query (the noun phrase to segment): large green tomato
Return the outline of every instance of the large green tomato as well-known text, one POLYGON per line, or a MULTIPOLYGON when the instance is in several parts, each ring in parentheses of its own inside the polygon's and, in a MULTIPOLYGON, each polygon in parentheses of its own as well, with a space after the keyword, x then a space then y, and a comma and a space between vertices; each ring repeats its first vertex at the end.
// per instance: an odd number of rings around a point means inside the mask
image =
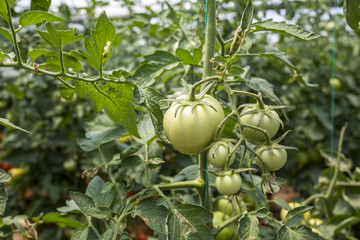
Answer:
MULTIPOLYGON (((227 240, 232 239, 232 238, 234 234, 234 230, 228 227, 227 227, 218 233, 216 240, 227 240)), ((213 223, 214 227, 217 227, 228 218, 229 218, 227 215, 222 212, 218 211, 216 211, 212 214, 214 214, 213 223)))
MULTIPOLYGON (((233 146, 229 143, 221 142, 219 143, 215 143, 208 149, 207 154, 208 161, 214 166, 218 168, 223 168, 225 164, 226 159, 230 151, 233 146)), ((234 162, 235 158, 235 152, 231 157, 230 159, 229 166, 234 162)))
POLYGON ((258 151, 257 152, 258 156, 262 159, 266 167, 269 171, 276 171, 283 167, 285 164, 287 160, 287 153, 285 149, 273 147, 269 149, 267 148, 262 148, 258 151))
POLYGON ((215 184, 217 189, 221 194, 226 195, 232 195, 236 193, 240 190, 242 184, 242 180, 239 174, 236 173, 231 175, 220 176, 216 177, 215 184))
MULTIPOLYGON (((280 118, 276 111, 272 110, 268 110, 265 112, 271 116, 275 116, 272 118, 265 114, 263 117, 262 121, 260 123, 261 116, 261 112, 256 112, 244 115, 240 117, 240 121, 245 124, 256 127, 266 130, 270 137, 271 139, 278 131, 280 126, 280 122, 274 118, 276 118, 280 118)), ((243 131, 244 134, 247 139, 254 142, 264 142, 265 138, 264 134, 260 131, 254 129, 248 128, 244 128, 243 131)), ((245 107, 240 114, 257 109, 256 105, 249 107, 245 107)))
MULTIPOLYGON (((178 106, 182 103, 174 102, 166 112, 164 116, 163 124, 166 135, 175 148, 179 151, 186 154, 196 154, 205 149, 212 141, 218 126, 225 117, 221 104, 214 98, 209 95, 206 95, 200 100, 212 106, 212 107, 202 104, 196 105, 192 110, 192 106, 178 106)), ((185 96, 181 96, 177 99, 185 99, 185 96)))

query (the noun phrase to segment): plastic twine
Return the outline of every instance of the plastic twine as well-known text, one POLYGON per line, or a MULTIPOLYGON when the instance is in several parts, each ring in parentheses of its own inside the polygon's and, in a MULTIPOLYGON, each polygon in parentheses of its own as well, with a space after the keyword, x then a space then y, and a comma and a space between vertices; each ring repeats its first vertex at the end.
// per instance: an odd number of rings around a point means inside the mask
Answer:
MULTIPOLYGON (((330 145, 331 155, 333 154, 334 148, 334 127, 335 129, 334 122, 335 102, 335 88, 334 84, 330 84, 331 86, 331 128, 330 145)), ((333 40, 332 59, 332 78, 334 79, 336 75, 335 66, 336 68, 336 25, 337 17, 336 19, 337 1, 335 0, 333 1, 334 7, 334 12, 333 19, 334 23, 333 34, 333 40)))

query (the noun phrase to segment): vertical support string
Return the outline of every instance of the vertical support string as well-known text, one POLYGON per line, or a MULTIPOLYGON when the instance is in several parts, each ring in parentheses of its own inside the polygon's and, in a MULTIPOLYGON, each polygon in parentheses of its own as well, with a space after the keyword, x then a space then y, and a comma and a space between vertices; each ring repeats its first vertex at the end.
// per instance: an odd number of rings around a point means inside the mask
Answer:
MULTIPOLYGON (((336 25, 337 17, 336 19, 337 11, 336 13, 337 7, 337 1, 335 0, 333 2, 334 8, 334 12, 333 19, 334 23, 333 34, 333 40, 332 59, 332 78, 334 79, 336 76, 336 36, 336 25)), ((331 155, 333 155, 334 149, 334 127, 335 129, 334 123, 335 103, 335 88, 334 84, 331 84, 331 128, 330 145, 331 155)))

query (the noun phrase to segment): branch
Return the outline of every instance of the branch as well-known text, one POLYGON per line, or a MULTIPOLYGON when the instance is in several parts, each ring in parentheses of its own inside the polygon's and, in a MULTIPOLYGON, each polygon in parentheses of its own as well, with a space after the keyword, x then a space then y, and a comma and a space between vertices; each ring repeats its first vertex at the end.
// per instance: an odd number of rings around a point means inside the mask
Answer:
POLYGON ((21 63, 11 62, 7 62, 9 63, 0 63, 0 67, 9 67, 20 68, 32 71, 37 73, 41 73, 50 76, 57 78, 60 77, 65 77, 70 78, 76 80, 92 83, 101 82, 111 82, 119 84, 126 84, 135 87, 135 84, 132 83, 127 81, 123 82, 122 81, 114 80, 102 77, 94 78, 85 78, 75 75, 64 72, 54 72, 42 69, 39 69, 27 64, 21 63))

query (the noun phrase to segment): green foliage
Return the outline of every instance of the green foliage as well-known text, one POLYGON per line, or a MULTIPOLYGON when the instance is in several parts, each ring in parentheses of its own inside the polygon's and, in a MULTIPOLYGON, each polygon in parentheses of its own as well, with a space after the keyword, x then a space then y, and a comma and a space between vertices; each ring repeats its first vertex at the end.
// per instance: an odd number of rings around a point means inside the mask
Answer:
POLYGON ((349 26, 356 31, 359 31, 360 14, 359 10, 360 6, 360 1, 354 0, 345 0, 343 4, 344 11, 345 17, 346 15, 346 20, 349 26))
POLYGON ((284 22, 274 22, 271 20, 266 20, 268 21, 258 22, 252 25, 256 28, 252 30, 253 32, 260 31, 271 31, 275 32, 284 33, 291 35, 302 40, 309 41, 317 38, 321 36, 313 32, 309 31, 308 31, 297 25, 289 24, 288 24, 284 22))
POLYGON ((112 47, 111 45, 114 39, 115 33, 115 28, 113 24, 109 20, 105 12, 102 12, 98 19, 97 23, 95 27, 91 32, 91 37, 87 36, 85 39, 85 47, 87 52, 81 51, 82 55, 86 58, 87 63, 91 65, 94 68, 99 71, 102 69, 102 64, 108 61, 111 56, 112 51, 112 47))
MULTIPOLYGON (((209 64, 203 57, 203 51, 213 51, 204 47, 204 0, 195 4, 183 1, 174 4, 162 3, 159 13, 151 6, 145 8, 144 13, 135 13, 134 2, 124 1, 129 10, 129 15, 110 19, 104 11, 96 18, 76 19, 81 9, 70 9, 64 4, 56 15, 47 12, 52 1, 31 1, 31 11, 18 13, 11 9, 11 15, 19 18, 19 23, 10 20, 8 11, 15 1, 0 1, 0 15, 5 21, 0 22, 0 50, 0 79, 0 124, 6 127, 1 145, 4 157, 0 164, 8 162, 26 170, 26 174, 18 180, 7 183, 11 177, 4 171, 0 171, 0 213, 5 215, 1 220, 1 237, 9 239, 15 226, 25 236, 29 234, 28 229, 37 229, 42 239, 56 236, 60 239, 130 239, 139 238, 134 221, 142 222, 144 229, 152 229, 155 239, 214 239, 221 228, 229 227, 237 230, 233 239, 338 239, 354 237, 360 220, 359 191, 360 171, 354 162, 343 154, 354 156, 360 134, 356 124, 350 124, 351 139, 340 140, 339 156, 318 144, 329 138, 328 87, 331 58, 330 30, 326 32, 327 23, 323 21, 330 13, 324 0, 302 4, 286 1, 280 5, 271 5, 268 13, 285 11, 287 19, 295 24, 262 19, 260 12, 266 13, 266 1, 260 5, 247 1, 234 1, 234 5, 218 2, 218 39, 214 58, 210 60, 214 67, 211 78, 201 79, 204 66, 209 64), (172 100, 186 91, 188 95, 209 92, 221 101, 228 117, 218 129, 217 141, 224 138, 235 146, 227 152, 237 157, 233 165, 220 170, 205 165, 203 154, 199 154, 195 164, 195 157, 181 154, 170 146, 163 129, 163 115, 172 100), (280 197, 270 198, 268 193, 278 193, 286 180, 270 174, 265 166, 253 172, 256 149, 260 147, 244 138, 238 114, 246 104, 255 102, 265 108, 273 107, 282 111, 286 129, 295 130, 283 140, 286 145, 298 147, 304 153, 309 153, 310 165, 295 165, 295 152, 289 151, 289 162, 276 175, 287 178, 302 194, 303 205, 292 210, 280 197), (226 217, 217 229, 211 226, 213 215, 209 210, 216 201, 209 196, 221 197, 215 189, 215 176, 232 172, 238 172, 243 180, 241 191, 232 198, 233 205, 246 200, 247 208, 226 217), (318 227, 303 221, 303 213, 309 213, 325 222, 318 227), (71 173, 64 170, 63 163, 67 161, 74 161, 76 166, 71 173), (282 222, 277 217, 276 207, 289 210, 282 222), (69 29, 69 24, 75 21, 83 26, 77 29, 69 29), (296 107, 296 111, 286 112, 284 104, 296 107), (31 220, 26 228, 21 226, 24 220, 31 220), (29 130, 29 135, 16 130, 27 131, 15 125, 29 130), (284 34, 295 37, 285 39, 284 34), (323 237, 314 232, 320 230, 323 237), (205 180, 209 187, 205 189, 205 180)), ((347 116, 357 120, 359 90, 356 86, 358 39, 342 25, 336 26, 340 36, 337 67, 342 85, 337 92, 339 96, 337 118, 342 120, 347 116)), ((358 25, 357 4, 345 0, 344 9, 349 26, 356 29, 358 25)), ((95 16, 95 7, 109 4, 93 0, 86 10, 88 16, 95 16)), ((342 122, 335 125, 339 130, 342 122)))
POLYGON ((36 11, 29 11, 20 16, 19 20, 19 24, 21 24, 23 28, 24 27, 29 25, 41 23, 45 20, 48 22, 59 21, 65 20, 52 14, 44 11, 40 11, 38 10, 36 11))

